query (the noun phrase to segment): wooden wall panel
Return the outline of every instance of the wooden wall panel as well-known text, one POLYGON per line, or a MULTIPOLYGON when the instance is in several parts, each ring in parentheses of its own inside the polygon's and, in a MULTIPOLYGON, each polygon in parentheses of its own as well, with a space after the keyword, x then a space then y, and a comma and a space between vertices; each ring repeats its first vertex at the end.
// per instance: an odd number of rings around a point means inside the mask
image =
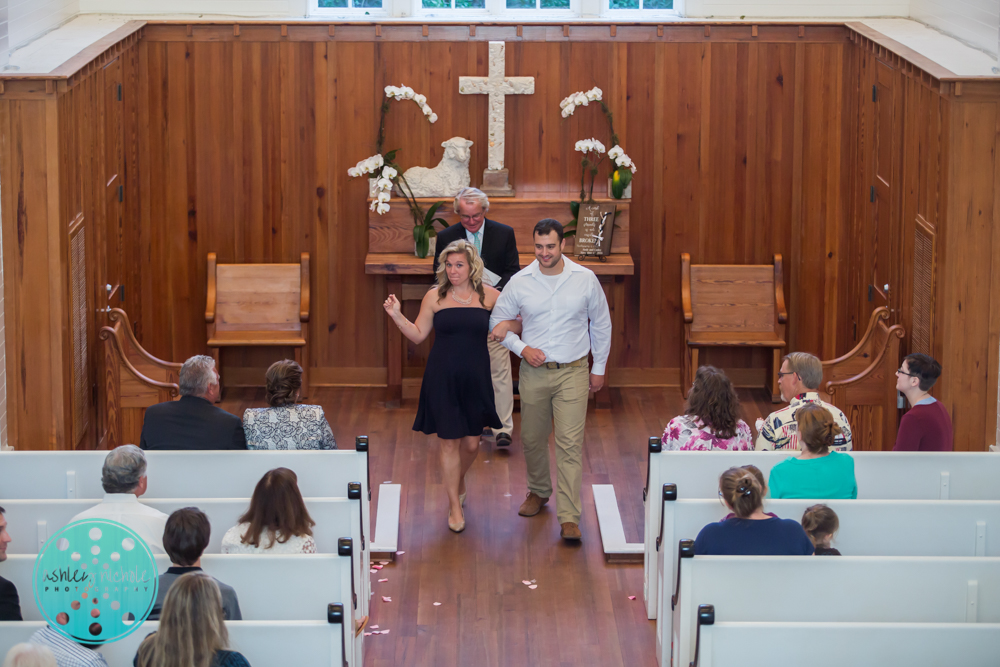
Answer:
MULTIPOLYGON (((223 261, 290 261, 305 249, 315 256, 317 298, 312 325, 315 365, 328 370, 384 367, 382 278, 364 275, 361 262, 367 248, 364 182, 346 177, 346 169, 372 153, 382 87, 404 83, 425 94, 441 120, 431 126, 409 102, 391 102, 386 149, 399 148, 399 164, 433 166, 442 158, 441 142, 458 135, 475 141, 470 169, 476 184, 485 165, 487 98, 457 94, 458 76, 487 74, 487 45, 482 42, 252 42, 245 37, 238 41, 148 41, 140 46, 145 83, 141 103, 149 177, 143 174, 142 222, 151 237, 162 239, 141 278, 146 310, 156 305, 157 319, 143 342, 153 353, 176 361, 203 350, 204 254, 215 250, 223 261)), ((520 192, 577 192, 580 174, 576 140, 595 136, 610 146, 606 123, 596 103, 562 120, 557 103, 570 92, 600 86, 612 104, 622 144, 638 164, 632 250, 638 271, 621 284, 622 315, 611 354, 614 367, 675 370, 679 365, 679 254, 686 251, 702 262, 768 262, 776 251, 792 259, 794 233, 804 232, 798 286, 789 280, 789 303, 801 290, 837 293, 830 301, 803 299, 804 319, 792 314, 790 341, 826 357, 846 347, 824 326, 835 322, 843 279, 838 267, 844 220, 842 155, 849 142, 840 133, 845 44, 706 42, 701 43, 509 42, 507 74, 536 77, 535 95, 507 97, 507 163, 520 192)), ((728 367, 765 366, 767 361, 751 352, 718 350, 711 360, 728 367)), ((252 351, 232 354, 225 365, 264 367, 270 359, 252 351)), ((429 347, 410 346, 407 374, 418 375, 429 347)), ((595 191, 607 188, 603 169, 595 191)))

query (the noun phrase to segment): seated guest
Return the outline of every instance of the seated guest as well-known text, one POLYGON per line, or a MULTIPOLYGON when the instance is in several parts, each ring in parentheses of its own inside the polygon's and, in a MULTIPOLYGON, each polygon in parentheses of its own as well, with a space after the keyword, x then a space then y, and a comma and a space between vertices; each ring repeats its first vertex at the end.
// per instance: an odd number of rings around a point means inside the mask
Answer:
MULTIPOLYGON (((753 474, 759 483, 765 497, 766 497, 768 489, 767 490, 766 481, 762 472, 759 468, 753 465, 744 465, 735 469, 745 470, 753 474)), ((736 516, 734 512, 730 512, 722 519, 725 520, 736 516)), ((777 518, 776 514, 769 512, 765 512, 766 515, 773 518, 777 518)))
POLYGON ((239 418, 215 406, 221 395, 218 373, 212 356, 198 355, 188 359, 183 365, 179 374, 180 399, 151 406, 145 412, 140 444, 143 450, 202 450, 247 449, 242 423, 239 418))
POLYGON ((133 662, 134 667, 251 667, 243 654, 228 650, 229 639, 223 616, 223 603, 219 588, 215 580, 203 572, 189 572, 179 577, 170 588, 164 601, 159 630, 147 636, 141 644, 133 662))
POLYGON ((749 426, 739 418, 740 408, 739 399, 728 377, 720 370, 711 366, 702 366, 697 369, 694 381, 688 396, 685 414, 675 417, 667 424, 662 437, 663 450, 692 450, 703 451, 720 450, 753 450, 752 437, 749 426))
POLYGON ((757 426, 759 433, 756 443, 756 450, 771 450, 798 449, 798 435, 796 429, 796 413, 801 406, 812 404, 819 405, 831 412, 840 431, 832 448, 838 451, 848 451, 852 449, 851 429, 847 418, 839 408, 820 400, 818 389, 822 381, 822 365, 820 360, 813 355, 801 352, 794 352, 784 357, 779 372, 778 383, 782 399, 788 402, 788 406, 772 413, 764 420, 758 419, 757 426))
POLYGON ((901 369, 896 371, 896 389, 905 395, 911 408, 901 419, 893 451, 953 451, 953 435, 951 419, 945 407, 928 393, 941 374, 941 366, 936 360, 925 354, 916 353, 905 356, 901 369))
MULTIPOLYGON (((159 620, 168 590, 180 576, 189 572, 201 572, 201 557, 209 542, 211 531, 210 523, 207 516, 197 508, 187 507, 173 512, 168 519, 163 534, 163 546, 171 561, 171 565, 164 574, 160 575, 156 601, 148 620, 159 620)), ((226 620, 242 620, 237 594, 233 588, 213 578, 221 593, 224 616, 226 620)))
POLYGON ((317 405, 296 405, 302 383, 303 368, 293 360, 282 360, 271 365, 266 374, 266 381, 268 408, 251 408, 246 410, 243 417, 243 428, 246 435, 248 449, 276 449, 280 450, 301 449, 336 449, 337 445, 322 408, 317 405))
POLYGON ((109 667, 103 655, 96 651, 97 645, 79 643, 72 640, 67 636, 47 625, 33 634, 30 639, 30 643, 43 647, 49 650, 53 656, 57 667, 109 667))
POLYGON ((819 504, 808 507, 803 515, 801 523, 815 549, 814 555, 842 555, 837 549, 830 546, 833 537, 839 528, 839 519, 836 513, 829 507, 823 504, 819 504))
POLYGON ((25 643, 21 643, 13 646, 8 652, 3 663, 3 667, 58 667, 54 656, 50 650, 44 646, 36 644, 25 643))
MULTIPOLYGON (((0 576, 0 621, 23 621, 20 609, 18 591, 13 583, 0 576)), ((7 523, 4 509, 0 506, 0 563, 7 559, 6 549, 12 539, 7 529, 7 523)))
POLYGON ((143 451, 134 445, 123 445, 112 450, 106 457, 102 471, 102 485, 106 494, 101 503, 72 517, 71 522, 87 519, 106 519, 121 523, 135 531, 149 546, 154 553, 160 554, 165 553, 162 544, 163 531, 168 517, 164 513, 140 503, 137 499, 146 492, 148 481, 146 474, 147 464, 143 451))
POLYGON ((840 429, 831 414, 818 404, 802 405, 795 415, 803 449, 798 457, 791 456, 772 468, 768 484, 772 498, 840 499, 857 498, 857 487, 854 471, 854 461, 851 455, 831 450, 840 429))
POLYGON ((298 487, 296 473, 286 468, 277 468, 266 473, 256 485, 248 511, 239 518, 239 523, 227 531, 222 540, 221 551, 225 554, 253 553, 258 554, 285 554, 316 553, 316 546, 311 529, 316 523, 311 519, 298 487))
POLYGON ((763 512, 764 488, 757 476, 745 468, 731 468, 721 475, 719 485, 721 498, 734 515, 720 522, 707 525, 699 533, 695 542, 695 554, 700 555, 809 555, 813 553, 813 546, 801 525, 793 520, 783 519, 763 512))

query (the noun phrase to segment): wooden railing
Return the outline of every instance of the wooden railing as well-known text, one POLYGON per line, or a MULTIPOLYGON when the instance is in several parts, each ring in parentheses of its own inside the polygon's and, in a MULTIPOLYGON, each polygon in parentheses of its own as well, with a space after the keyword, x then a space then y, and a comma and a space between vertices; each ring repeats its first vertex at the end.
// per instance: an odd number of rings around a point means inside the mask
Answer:
POLYGON ((178 381, 181 364, 163 361, 153 356, 142 347, 136 339, 126 313, 120 309, 109 309, 108 314, 113 326, 103 326, 98 335, 103 342, 105 355, 104 380, 106 384, 106 412, 108 421, 107 442, 108 450, 126 443, 139 445, 145 409, 151 405, 177 399, 179 395, 178 381))

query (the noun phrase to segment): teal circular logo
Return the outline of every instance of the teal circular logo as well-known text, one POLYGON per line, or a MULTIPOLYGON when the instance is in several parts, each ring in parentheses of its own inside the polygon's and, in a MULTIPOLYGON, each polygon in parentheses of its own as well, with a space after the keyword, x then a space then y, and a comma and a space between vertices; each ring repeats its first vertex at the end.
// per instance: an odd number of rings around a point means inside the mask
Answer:
POLYGON ((121 639, 135 631, 149 615, 157 596, 158 572, 153 554, 148 545, 131 529, 117 522, 104 519, 88 519, 69 524, 54 534, 47 542, 36 559, 33 575, 33 586, 36 603, 43 617, 50 626, 75 641, 90 644, 103 644, 121 639))

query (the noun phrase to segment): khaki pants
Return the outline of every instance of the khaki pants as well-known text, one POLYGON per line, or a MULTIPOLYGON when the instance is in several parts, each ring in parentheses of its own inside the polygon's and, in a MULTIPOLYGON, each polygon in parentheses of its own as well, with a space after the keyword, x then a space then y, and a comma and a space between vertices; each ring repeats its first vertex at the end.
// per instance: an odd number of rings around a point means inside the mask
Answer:
POLYGON ((488 346, 490 354, 492 381, 495 397, 495 405, 497 413, 502 424, 500 430, 494 429, 494 435, 501 433, 513 434, 513 407, 512 376, 510 360, 510 351, 500 343, 490 340, 488 346))
POLYGON ((559 523, 571 522, 579 524, 582 511, 580 498, 582 475, 582 450, 589 391, 589 369, 587 365, 559 369, 535 368, 523 360, 520 365, 519 390, 521 401, 521 435, 526 461, 528 490, 546 499, 552 495, 548 440, 554 421, 557 471, 557 515, 559 523))

